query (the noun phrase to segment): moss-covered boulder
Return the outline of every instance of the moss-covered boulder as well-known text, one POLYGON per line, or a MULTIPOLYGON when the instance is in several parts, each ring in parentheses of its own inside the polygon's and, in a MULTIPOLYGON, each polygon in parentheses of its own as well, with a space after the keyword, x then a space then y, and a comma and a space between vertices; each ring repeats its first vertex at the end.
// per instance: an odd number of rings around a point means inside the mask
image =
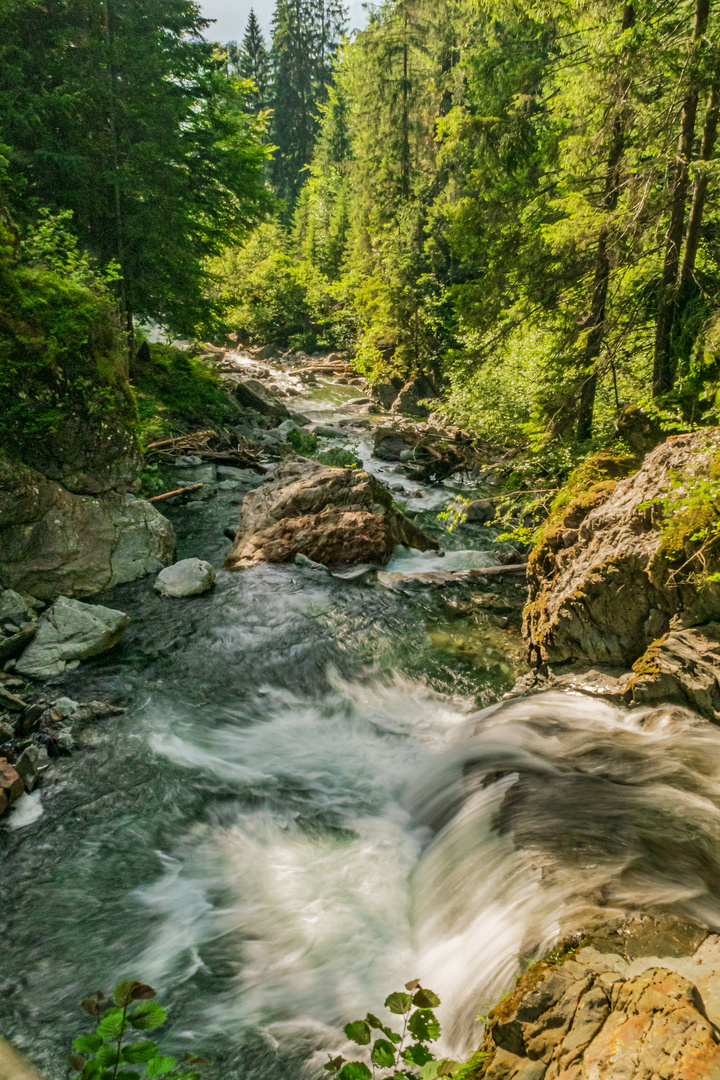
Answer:
POLYGON ((720 545, 716 528, 720 515, 715 504, 715 479, 720 451, 720 432, 715 429, 670 438, 648 454, 640 468, 627 475, 636 463, 630 455, 596 457, 576 472, 560 495, 532 553, 528 566, 529 600, 523 624, 532 663, 536 666, 588 661, 628 669, 654 641, 669 631, 671 625, 692 626, 708 622, 720 612, 720 585, 712 579, 720 564, 720 545))

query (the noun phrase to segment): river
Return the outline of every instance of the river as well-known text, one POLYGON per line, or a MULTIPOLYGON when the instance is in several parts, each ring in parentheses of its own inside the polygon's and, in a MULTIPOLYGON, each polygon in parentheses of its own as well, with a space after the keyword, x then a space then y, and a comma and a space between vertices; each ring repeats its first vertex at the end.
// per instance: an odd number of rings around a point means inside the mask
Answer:
MULTIPOLYGON (((43 816, 20 830, 2 829, 0 1028, 49 1078, 61 1077, 71 1038, 86 1028, 79 999, 129 976, 153 983, 171 1015, 162 1044, 168 1053, 190 1049, 214 1060, 209 1079, 290 1080, 316 1076, 327 1051, 342 1046, 341 1024, 380 1007, 387 994, 415 976, 439 993, 448 1049, 469 1050, 480 1039, 482 1015, 512 983, 521 965, 594 917, 635 906, 672 908, 720 928, 720 738, 716 729, 679 709, 625 712, 575 693, 502 701, 523 666, 518 628, 483 608, 467 613, 467 596, 448 590, 340 581, 320 571, 287 565, 220 574, 211 594, 173 602, 154 595, 149 578, 97 598, 132 615, 123 644, 62 679, 61 692, 80 701, 102 696, 127 707, 126 715, 87 727, 79 752, 58 761, 42 792, 43 816)), ((195 555, 221 565, 229 546, 222 531, 239 517, 238 499, 224 491, 217 499, 169 510, 178 530, 179 557, 195 555)), ((447 537, 449 566, 494 562, 491 530, 467 526, 447 537)), ((314 420, 352 416, 342 400, 356 391, 324 385, 298 406, 314 420)), ((434 515, 453 492, 447 487, 423 489, 415 505, 440 535, 434 515)), ((355 439, 365 461, 387 481, 403 474, 371 460, 366 432, 355 439)), ((511 583, 498 587, 517 609, 523 592, 511 583)), ((412 571, 427 562, 399 558, 393 567, 412 571)))

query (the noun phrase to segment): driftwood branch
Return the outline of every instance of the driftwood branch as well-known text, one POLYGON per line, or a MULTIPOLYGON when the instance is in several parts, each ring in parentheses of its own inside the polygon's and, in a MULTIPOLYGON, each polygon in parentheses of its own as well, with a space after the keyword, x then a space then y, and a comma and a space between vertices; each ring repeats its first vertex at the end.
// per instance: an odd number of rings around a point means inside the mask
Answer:
POLYGON ((153 497, 146 500, 151 503, 155 503, 161 501, 166 500, 173 496, 185 494, 195 491, 203 487, 203 483, 200 482, 195 484, 179 488, 173 490, 153 497))

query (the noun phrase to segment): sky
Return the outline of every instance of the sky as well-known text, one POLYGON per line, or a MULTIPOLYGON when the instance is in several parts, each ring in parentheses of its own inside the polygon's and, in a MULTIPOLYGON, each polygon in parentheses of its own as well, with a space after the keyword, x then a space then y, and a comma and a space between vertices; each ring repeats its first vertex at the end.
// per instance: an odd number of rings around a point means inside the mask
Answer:
MULTIPOLYGON (((251 7, 254 9, 264 31, 268 36, 272 16, 275 6, 275 0, 200 0, 205 17, 218 20, 208 31, 207 36, 211 39, 226 41, 242 39, 251 7)), ((361 0, 350 0, 350 28, 355 29, 364 26, 366 19, 361 0)))

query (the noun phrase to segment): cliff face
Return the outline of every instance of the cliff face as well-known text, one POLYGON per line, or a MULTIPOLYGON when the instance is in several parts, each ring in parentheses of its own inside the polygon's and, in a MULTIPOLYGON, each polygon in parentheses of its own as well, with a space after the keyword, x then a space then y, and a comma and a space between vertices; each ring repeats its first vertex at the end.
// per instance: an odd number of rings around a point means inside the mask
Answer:
POLYGON ((0 587, 26 593, 44 600, 51 600, 61 595, 72 597, 88 596, 107 588, 157 571, 173 559, 175 545, 174 528, 153 506, 123 490, 106 490, 100 495, 75 493, 28 466, 0 459, 0 587))
POLYGON ((712 544, 699 559, 697 533, 718 515, 709 504, 671 513, 672 521, 661 505, 674 486, 680 496, 684 477, 692 483, 715 474, 720 450, 720 432, 715 429, 672 438, 649 453, 638 471, 628 478, 597 485, 595 495, 578 511, 576 502, 561 521, 555 521, 531 556, 528 569, 529 601, 525 611, 524 628, 532 664, 536 666, 588 661, 628 669, 652 643, 674 628, 698 626, 711 621, 720 612, 720 585, 707 580, 718 559, 712 544))

